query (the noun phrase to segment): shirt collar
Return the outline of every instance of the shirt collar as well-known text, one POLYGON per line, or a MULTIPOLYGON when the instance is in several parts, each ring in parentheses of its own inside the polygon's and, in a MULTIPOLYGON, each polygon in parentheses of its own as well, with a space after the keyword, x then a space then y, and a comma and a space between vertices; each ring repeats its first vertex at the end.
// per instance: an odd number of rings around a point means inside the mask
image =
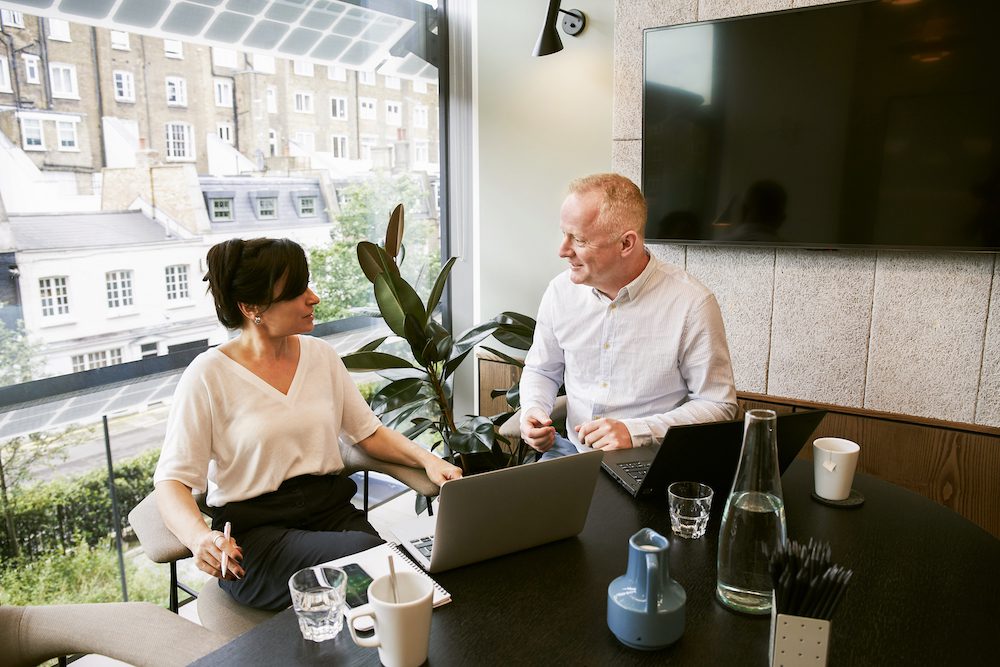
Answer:
MULTIPOLYGON (((622 288, 616 297, 612 302, 619 302, 623 303, 636 300, 639 296, 647 284, 659 265, 659 261, 648 249, 644 247, 644 251, 648 257, 648 261, 642 272, 634 279, 622 288)), ((607 299, 600 291, 595 288, 591 288, 592 293, 598 298, 607 299)))

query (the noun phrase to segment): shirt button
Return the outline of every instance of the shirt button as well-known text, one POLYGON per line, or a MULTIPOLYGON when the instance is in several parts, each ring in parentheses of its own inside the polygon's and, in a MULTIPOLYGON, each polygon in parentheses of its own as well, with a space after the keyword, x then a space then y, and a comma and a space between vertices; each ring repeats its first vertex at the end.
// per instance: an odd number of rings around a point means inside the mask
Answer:
POLYGON ((611 303, 610 308, 612 310, 616 309, 616 305, 611 303))
POLYGON ((608 385, 607 382, 602 382, 601 385, 602 388, 607 388, 608 385))
POLYGON ((606 342, 605 342, 603 347, 605 348, 603 349, 609 349, 610 347, 610 343, 606 342))

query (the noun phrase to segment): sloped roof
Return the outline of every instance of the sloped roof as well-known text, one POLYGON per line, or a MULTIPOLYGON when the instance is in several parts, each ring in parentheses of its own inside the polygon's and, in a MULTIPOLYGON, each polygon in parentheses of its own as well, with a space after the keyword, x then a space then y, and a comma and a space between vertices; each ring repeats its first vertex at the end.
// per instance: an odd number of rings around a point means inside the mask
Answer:
POLYGON ((9 215, 15 251, 41 250, 132 245, 178 240, 167 236, 164 227, 150 219, 140 212, 103 212, 99 213, 78 213, 35 215, 9 215))

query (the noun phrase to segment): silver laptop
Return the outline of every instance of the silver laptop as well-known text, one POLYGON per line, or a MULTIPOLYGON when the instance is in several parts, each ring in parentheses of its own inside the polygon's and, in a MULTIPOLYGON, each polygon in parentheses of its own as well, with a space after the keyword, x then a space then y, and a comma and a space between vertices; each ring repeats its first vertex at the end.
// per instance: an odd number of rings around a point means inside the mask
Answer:
POLYGON ((478 474, 445 483, 442 487, 435 515, 418 517, 389 527, 414 560, 429 572, 434 573, 577 535, 584 527, 604 453, 596 450, 547 461, 478 474))

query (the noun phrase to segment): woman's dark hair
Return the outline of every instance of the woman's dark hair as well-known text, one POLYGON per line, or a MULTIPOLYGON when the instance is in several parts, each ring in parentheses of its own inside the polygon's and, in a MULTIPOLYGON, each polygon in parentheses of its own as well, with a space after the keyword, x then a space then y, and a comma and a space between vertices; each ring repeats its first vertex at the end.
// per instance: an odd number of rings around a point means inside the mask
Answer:
POLYGON ((248 240, 232 239, 216 244, 209 249, 207 256, 208 270, 205 277, 214 300, 217 315, 221 323, 231 329, 240 329, 245 320, 238 304, 254 305, 265 311, 272 303, 294 298, 302 294, 308 287, 309 271, 305 253, 298 244, 288 239, 257 238, 248 240), (283 276, 285 280, 281 293, 274 297, 274 288, 283 276))

